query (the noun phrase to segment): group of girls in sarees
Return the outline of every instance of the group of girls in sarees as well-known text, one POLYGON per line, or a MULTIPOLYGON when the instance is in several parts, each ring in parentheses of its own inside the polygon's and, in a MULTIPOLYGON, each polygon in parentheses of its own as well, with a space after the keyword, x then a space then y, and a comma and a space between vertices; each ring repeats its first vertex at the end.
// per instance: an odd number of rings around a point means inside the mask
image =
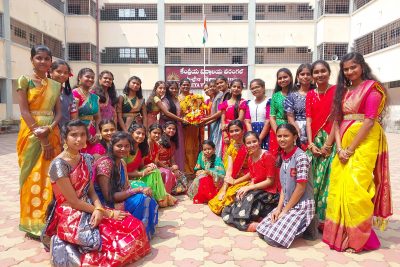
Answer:
POLYGON ((54 266, 80 265, 121 266, 137 260, 150 252, 150 240, 155 235, 159 208, 177 205, 176 195, 187 194, 194 204, 205 204, 226 223, 242 231, 257 232, 269 245, 288 248, 297 236, 315 240, 320 230, 324 242, 333 250, 352 252, 376 249, 381 246, 373 225, 384 229, 392 212, 387 142, 381 124, 387 105, 387 91, 373 75, 362 55, 355 52, 342 56, 337 84, 329 84, 331 72, 329 64, 322 60, 300 65, 294 77, 288 68, 277 70, 275 91, 270 100, 265 96, 265 82, 261 79, 253 79, 248 86, 255 99, 248 101, 242 98, 243 83, 239 78, 231 81, 220 75, 205 85, 208 113, 199 125, 188 124, 179 103, 192 92, 190 79, 173 82, 156 81, 150 98, 144 101, 141 78, 134 76, 129 78, 120 97, 116 92, 113 73, 102 70, 96 82, 94 70, 83 68, 77 73, 77 85, 72 90, 69 79, 73 71, 64 60, 52 61, 51 50, 40 44, 31 49, 32 74, 20 76, 17 83, 17 93, 21 114, 21 123, 17 141, 18 162, 20 167, 20 229, 32 238, 40 238, 51 253, 51 261, 54 266))

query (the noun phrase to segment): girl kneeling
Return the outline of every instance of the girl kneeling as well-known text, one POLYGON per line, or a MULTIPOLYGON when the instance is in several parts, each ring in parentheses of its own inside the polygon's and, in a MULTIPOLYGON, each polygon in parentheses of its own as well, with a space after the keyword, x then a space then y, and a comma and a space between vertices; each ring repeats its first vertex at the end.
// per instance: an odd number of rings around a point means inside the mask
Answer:
POLYGON ((312 177, 309 177, 310 161, 304 152, 294 144, 299 143, 296 128, 290 124, 282 124, 277 127, 277 140, 281 151, 278 155, 278 165, 280 168, 280 181, 282 188, 278 205, 257 227, 257 231, 264 240, 271 246, 280 246, 289 248, 295 238, 304 232, 311 222, 314 216, 315 210, 315 204, 313 194, 312 177))
POLYGON ((278 202, 279 198, 280 185, 276 174, 275 159, 273 155, 266 150, 261 149, 261 144, 257 132, 250 131, 245 134, 244 141, 246 147, 249 155, 248 162, 249 171, 246 175, 250 179, 250 183, 246 186, 240 188, 236 194, 236 201, 231 205, 224 208, 222 212, 222 217, 225 223, 232 225, 240 230, 254 232, 259 220, 263 218, 275 208, 278 202))

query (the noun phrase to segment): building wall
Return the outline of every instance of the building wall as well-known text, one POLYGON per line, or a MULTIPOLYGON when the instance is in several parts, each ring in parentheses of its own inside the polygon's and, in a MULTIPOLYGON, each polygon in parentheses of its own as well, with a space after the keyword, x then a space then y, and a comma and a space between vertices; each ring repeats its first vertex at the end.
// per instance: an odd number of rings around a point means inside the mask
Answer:
MULTIPOLYGON (((205 49, 226 48, 232 49, 253 47, 262 49, 283 47, 288 51, 294 51, 298 48, 307 48, 309 55, 302 55, 310 61, 317 57, 317 46, 327 43, 349 43, 348 50, 353 49, 355 40, 400 18, 400 14, 397 9, 398 0, 371 0, 368 4, 349 14, 325 14, 316 19, 292 20, 255 20, 255 36, 249 38, 249 16, 243 20, 217 19, 208 19, 208 41, 205 49)), ((104 48, 147 48, 160 49, 171 48, 202 48, 203 27, 201 18, 196 14, 196 20, 172 20, 158 17, 159 20, 99 21, 99 44, 97 48, 100 57, 104 48), (165 31, 162 37, 159 30, 165 31)), ((89 15, 65 15, 43 0, 9 0, 11 18, 25 24, 62 42, 65 48, 71 43, 84 43, 96 45, 96 19, 89 15), (22 13, 21 10, 30 10, 22 13)), ((151 65, 140 62, 133 64, 100 64, 99 71, 107 69, 114 73, 116 88, 121 91, 130 76, 135 75, 141 78, 145 96, 149 94, 157 80, 163 76, 163 67, 153 61, 151 65)), ((373 71, 382 82, 400 81, 400 73, 396 68, 400 59, 400 43, 371 53, 365 56, 373 71)), ((287 67, 294 73, 303 57, 293 54, 293 59, 296 63, 257 62, 254 66, 254 77, 265 79, 268 94, 275 84, 277 70, 282 67, 287 67)), ((15 87, 15 81, 20 75, 30 73, 32 68, 29 59, 29 47, 12 43, 11 48, 13 86, 15 87)), ((249 0, 207 0, 193 0, 189 1, 173 0, 165 0, 164 5, 245 5, 249 5, 249 0)), ((108 5, 133 5, 150 4, 159 6, 159 0, 99 0, 99 9, 104 8, 108 5)), ((306 4, 316 13, 316 0, 256 0, 256 4, 280 4, 291 5, 306 4)), ((84 67, 97 68, 92 54, 91 61, 69 61, 73 70, 72 84, 75 84, 78 71, 84 67)), ((0 36, 0 77, 5 77, 4 41, 0 36)), ((330 61, 332 71, 330 83, 335 83, 339 68, 338 61, 330 61)), ((192 55, 185 53, 186 62, 202 62, 198 57, 203 55, 192 55)), ((218 59, 225 65, 232 64, 231 55, 218 59)), ((391 88, 389 92, 392 99, 397 99, 399 88, 391 88)), ((0 108, 0 119, 4 117, 4 104, 0 108)), ((274 56, 278 61, 284 59, 278 54, 274 56)), ((400 105, 399 101, 391 101, 392 105, 400 105)), ((0 0, 0 13, 3 9, 3 1, 0 0)), ((272 55, 264 52, 263 56, 270 57, 272 55)), ((250 92, 246 91, 244 95, 251 97, 250 92)), ((13 117, 18 117, 19 112, 15 111, 13 117)), ((246 59, 245 65, 254 60, 246 59)), ((210 53, 211 57, 217 56, 210 53)))
POLYGON ((54 8, 45 2, 40 0, 31 0, 27 1, 21 0, 10 0, 10 16, 15 19, 37 29, 38 30, 46 33, 59 40, 64 40, 64 14, 54 8))

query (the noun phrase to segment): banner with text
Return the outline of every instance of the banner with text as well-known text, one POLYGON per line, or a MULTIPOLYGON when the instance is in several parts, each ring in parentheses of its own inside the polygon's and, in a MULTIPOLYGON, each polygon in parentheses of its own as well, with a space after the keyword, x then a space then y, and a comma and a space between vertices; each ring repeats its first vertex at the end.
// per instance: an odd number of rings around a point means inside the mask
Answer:
POLYGON ((205 76, 203 66, 165 66, 165 76, 167 81, 178 81, 184 78, 188 78, 191 82, 191 87, 194 89, 203 89, 204 79, 205 77, 205 82, 216 78, 217 76, 222 75, 227 78, 229 83, 233 80, 238 78, 242 80, 245 88, 247 87, 248 77, 248 66, 207 66, 205 70, 205 76))

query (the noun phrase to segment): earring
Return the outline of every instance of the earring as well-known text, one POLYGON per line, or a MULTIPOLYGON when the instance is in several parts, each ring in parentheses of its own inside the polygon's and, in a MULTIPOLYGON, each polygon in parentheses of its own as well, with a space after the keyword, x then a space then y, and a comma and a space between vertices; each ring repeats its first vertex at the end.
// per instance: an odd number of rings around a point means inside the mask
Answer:
POLYGON ((295 139, 293 144, 294 144, 295 147, 297 144, 296 140, 295 139))
POLYGON ((86 148, 87 147, 87 143, 85 143, 83 148, 86 148))
POLYGON ((297 87, 300 87, 300 83, 298 81, 296 84, 297 87))
POLYGON ((63 145, 63 149, 66 150, 68 149, 68 146, 65 142, 63 145))

